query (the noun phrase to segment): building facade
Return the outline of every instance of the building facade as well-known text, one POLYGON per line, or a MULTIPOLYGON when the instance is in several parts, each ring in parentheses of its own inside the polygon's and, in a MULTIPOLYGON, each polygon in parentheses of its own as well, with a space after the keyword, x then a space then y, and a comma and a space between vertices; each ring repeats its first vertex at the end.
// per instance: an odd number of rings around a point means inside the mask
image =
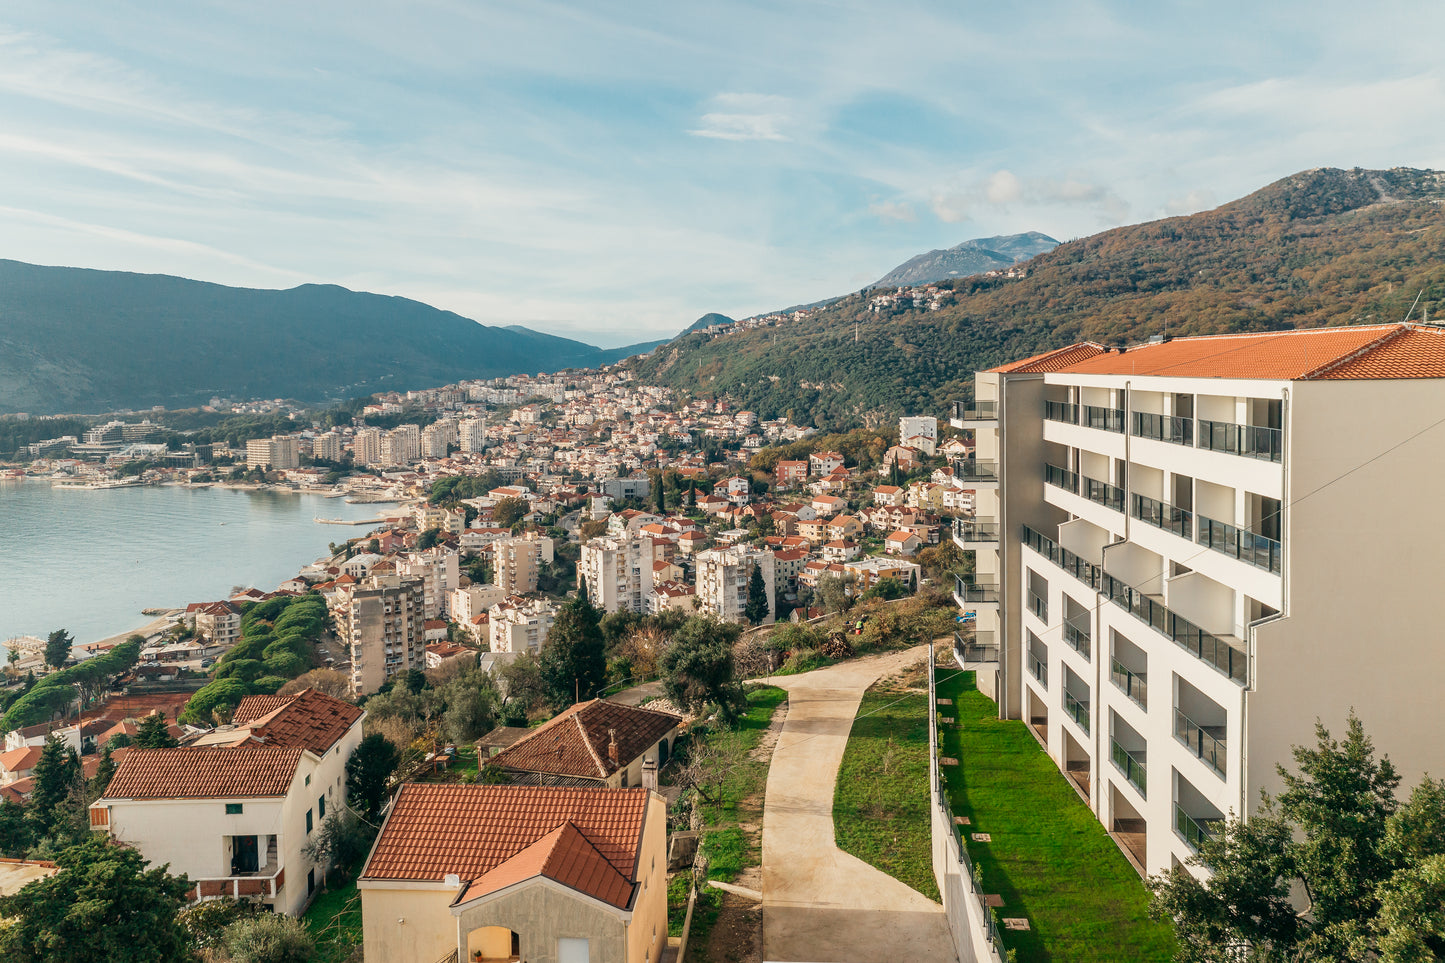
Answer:
POLYGON ((355 584, 342 587, 335 597, 336 622, 350 654, 351 690, 358 694, 374 693, 385 681, 401 671, 425 668, 424 606, 425 592, 423 579, 392 576, 367 576, 355 584))
POLYGON ((743 622, 748 599, 748 588, 754 566, 761 570, 768 601, 768 613, 764 623, 771 623, 776 617, 776 579, 773 552, 745 546, 733 546, 706 550, 696 556, 697 603, 702 612, 722 621, 743 622))
POLYGON ((593 538, 582 546, 579 568, 579 577, 585 585, 590 603, 606 612, 627 611, 643 614, 646 608, 646 597, 652 586, 652 539, 645 537, 618 536, 593 538))

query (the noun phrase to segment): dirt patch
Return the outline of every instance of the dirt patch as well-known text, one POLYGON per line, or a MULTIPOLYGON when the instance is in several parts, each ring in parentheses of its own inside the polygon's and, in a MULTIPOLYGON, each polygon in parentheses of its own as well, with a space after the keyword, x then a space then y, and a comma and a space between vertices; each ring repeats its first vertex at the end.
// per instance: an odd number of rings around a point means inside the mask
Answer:
MULTIPOLYGON (((786 700, 775 709, 768 728, 760 738, 758 743, 750 752, 750 757, 754 759, 765 759, 770 761, 774 749, 777 743, 787 716, 788 704, 786 700)), ((761 793, 756 795, 757 810, 761 812, 762 800, 761 793)), ((750 797, 748 803, 755 801, 750 797)))
MULTIPOLYGON (((731 893, 724 892, 718 918, 712 929, 701 957, 693 950, 688 951, 691 958, 705 960, 709 963, 761 963, 762 910, 759 902, 731 893)), ((750 885, 742 881, 749 874, 745 873, 737 881, 739 885, 750 885)))

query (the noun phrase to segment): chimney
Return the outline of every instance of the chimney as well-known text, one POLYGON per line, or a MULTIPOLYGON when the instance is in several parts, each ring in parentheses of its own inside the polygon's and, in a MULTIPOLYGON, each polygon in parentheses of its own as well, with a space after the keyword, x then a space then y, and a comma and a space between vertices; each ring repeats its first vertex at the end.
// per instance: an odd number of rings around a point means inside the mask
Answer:
POLYGON ((608 756, 611 763, 615 766, 619 765, 619 748, 615 736, 615 729, 609 728, 609 735, 608 756))
POLYGON ((642 772, 642 787, 652 792, 658 792, 658 782, 657 763, 656 759, 650 758, 643 761, 642 772))

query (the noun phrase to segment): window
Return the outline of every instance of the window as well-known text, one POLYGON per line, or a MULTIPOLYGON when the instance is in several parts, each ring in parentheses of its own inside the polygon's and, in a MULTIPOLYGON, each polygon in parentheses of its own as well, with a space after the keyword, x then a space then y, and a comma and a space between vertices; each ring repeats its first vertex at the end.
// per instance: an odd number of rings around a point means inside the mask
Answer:
POLYGON ((317 808, 318 812, 318 818, 325 818, 326 808, 326 797, 323 795, 318 798, 318 804, 317 808))
POLYGON ((308 871, 307 881, 308 889, 308 895, 315 891, 315 872, 314 868, 308 871))
POLYGON ((590 958, 589 951, 589 940, 580 938, 558 938, 558 963, 589 963, 590 958))
POLYGON ((228 815, 235 815, 242 814, 243 810, 243 804, 237 803, 227 803, 225 806, 225 813, 228 815))
POLYGON ((309 787, 311 783, 311 774, 306 775, 304 785, 309 787))
POLYGON ((307 834, 311 833, 313 829, 313 810, 307 808, 305 821, 307 834))

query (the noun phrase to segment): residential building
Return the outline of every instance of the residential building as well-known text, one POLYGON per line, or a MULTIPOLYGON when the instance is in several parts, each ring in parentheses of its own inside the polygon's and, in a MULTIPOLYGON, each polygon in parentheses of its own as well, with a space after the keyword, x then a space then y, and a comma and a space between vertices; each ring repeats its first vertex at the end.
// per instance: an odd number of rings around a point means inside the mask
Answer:
POLYGON ((440 618, 446 613, 446 603, 449 596, 459 585, 459 557, 456 551, 439 546, 399 556, 395 559, 396 573, 403 578, 420 578, 423 584, 423 618, 432 619, 440 618))
POLYGON ((598 490, 615 500, 634 499, 644 502, 649 498, 651 493, 649 476, 643 474, 636 476, 603 478, 598 483, 598 490))
POLYGON ((578 570, 579 578, 586 587, 590 603, 607 612, 628 611, 642 614, 646 607, 646 596, 652 586, 652 540, 647 537, 618 536, 593 538, 582 546, 578 570))
POLYGON ((659 963, 668 941, 666 802, 648 788, 613 789, 510 786, 406 784, 398 793, 357 884, 361 899, 365 958, 390 963, 435 963, 440 959, 532 960, 541 963, 659 963))
POLYGON ((423 578, 403 578, 397 575, 366 576, 354 584, 339 586, 333 601, 335 617, 342 643, 347 647, 351 664, 351 688, 355 694, 368 694, 375 691, 388 679, 400 672, 425 668, 424 610, 425 588, 423 578))
POLYGON ((490 607, 488 625, 489 645, 491 652, 516 653, 539 653, 553 624, 556 608, 545 599, 528 599, 512 596, 490 607))
POLYGON ((313 456, 319 460, 331 462, 340 462, 343 456, 343 445, 341 435, 333 430, 317 435, 313 440, 313 456))
POLYGON ((809 474, 815 476, 826 476, 843 465, 843 456, 835 451, 821 451, 809 455, 809 474))
POLYGON ((696 556, 696 581, 698 604, 703 612, 721 621, 744 622, 751 575, 755 566, 761 570, 767 596, 768 612, 764 622, 772 622, 776 614, 776 582, 772 552, 742 545, 704 550, 696 556))
POLYGON ((938 435, 937 418, 930 416, 902 417, 899 422, 899 433, 900 445, 916 448, 929 457, 935 456, 938 435))
POLYGON ((698 610, 696 586, 678 581, 656 583, 646 597, 645 606, 646 614, 655 615, 671 610, 690 614, 698 610))
POLYGON ((1124 350, 1084 343, 977 374, 975 407, 959 416, 977 435, 977 459, 956 464, 978 495, 977 516, 955 522, 954 539, 976 555, 976 582, 958 584, 958 601, 978 614, 974 651, 996 659, 980 676, 1006 717, 1024 719, 1141 872, 1154 873, 1183 863, 1226 816, 1254 813, 1261 792, 1281 789, 1276 764, 1290 764, 1292 745, 1314 743, 1316 720, 1338 736, 1352 710, 1409 784, 1445 769, 1445 743, 1421 737, 1419 707, 1435 699, 1437 533, 1445 528, 1445 503, 1427 496, 1445 471, 1445 447, 1430 435, 1445 404, 1445 331, 1423 326, 1385 325, 1160 340, 1124 350))
POLYGON ((446 533, 460 536, 465 529, 465 511, 461 509, 450 509, 424 502, 414 508, 413 512, 418 530, 423 532, 433 528, 446 533))
POLYGON ((461 420, 458 425, 458 434, 461 451, 465 453, 478 453, 485 450, 487 441, 485 420, 473 418, 461 420))
POLYGON ((807 479, 809 472, 809 463, 805 461, 789 460, 791 461, 779 461, 775 466, 774 472, 776 486, 781 489, 791 488, 801 484, 807 479))
POLYGON ((299 467, 299 458, 296 435, 278 436, 267 439, 249 439, 246 444, 246 461, 248 469, 279 470, 293 469, 299 467))
POLYGON ((422 430, 419 441, 420 457, 428 459, 439 459, 446 458, 448 454, 448 445, 451 432, 441 423, 435 423, 422 430))
POLYGON ((644 763, 650 762, 659 770, 668 762, 682 719, 676 715, 599 699, 577 703, 492 757, 492 764, 508 772, 514 785, 603 786, 617 788, 642 785, 644 763))
POLYGON ((853 560, 842 565, 843 575, 853 577, 856 590, 861 593, 883 578, 892 578, 907 588, 916 587, 921 577, 921 569, 918 564, 896 557, 878 556, 853 560))
POLYGON ((353 443, 353 461, 358 466, 364 466, 382 463, 382 433, 380 429, 374 428, 363 428, 356 432, 353 443))
POLYGON ((452 621, 465 625, 470 623, 476 616, 486 613, 490 607, 504 600, 507 594, 494 584, 480 584, 474 583, 467 587, 454 589, 450 594, 448 601, 448 611, 452 621))
POLYGON ((552 563, 554 546, 551 538, 539 535, 535 532, 527 532, 524 536, 496 540, 491 545, 494 561, 494 577, 499 588, 509 595, 526 594, 537 590, 539 568, 543 562, 552 563))
POLYGON ((224 600, 210 603, 193 603, 187 606, 185 616, 196 632, 218 645, 228 648, 240 640, 241 607, 235 603, 224 600))

